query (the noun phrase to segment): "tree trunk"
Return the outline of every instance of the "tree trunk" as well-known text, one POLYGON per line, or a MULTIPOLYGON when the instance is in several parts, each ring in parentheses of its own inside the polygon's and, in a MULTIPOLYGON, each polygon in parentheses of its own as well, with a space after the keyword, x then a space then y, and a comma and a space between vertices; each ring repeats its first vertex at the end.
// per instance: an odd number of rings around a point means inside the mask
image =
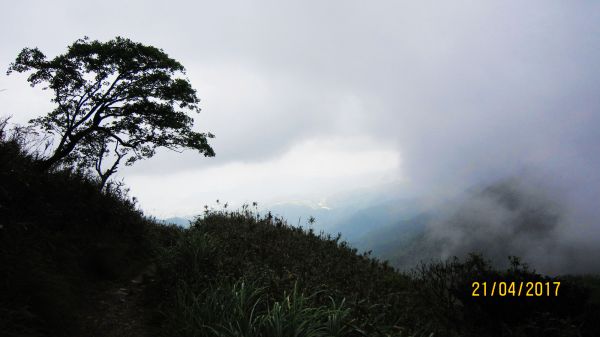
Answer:
POLYGON ((61 160, 70 154, 76 146, 83 138, 91 133, 97 129, 95 127, 91 127, 74 135, 65 146, 63 142, 63 146, 56 149, 52 156, 48 158, 41 161, 39 165, 42 170, 48 171, 61 160))

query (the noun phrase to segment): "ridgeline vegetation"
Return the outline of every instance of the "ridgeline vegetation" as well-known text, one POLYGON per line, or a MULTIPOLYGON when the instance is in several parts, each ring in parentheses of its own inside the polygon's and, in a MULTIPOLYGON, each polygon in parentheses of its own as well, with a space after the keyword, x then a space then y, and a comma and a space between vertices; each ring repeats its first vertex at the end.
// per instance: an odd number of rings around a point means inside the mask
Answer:
POLYGON ((260 215, 248 205, 237 211, 225 209, 207 211, 188 228, 162 225, 144 216, 122 186, 112 183, 100 192, 98 178, 73 169, 39 170, 35 156, 27 152, 27 138, 23 132, 8 132, 4 126, 0 132, 0 271, 3 278, 0 287, 0 331, 6 336, 432 336, 599 336, 600 296, 597 277, 570 276, 551 278, 538 274, 514 258, 509 270, 495 270, 478 254, 464 261, 454 260, 427 263, 409 273, 400 273, 385 262, 358 252, 339 238, 293 226, 268 213, 260 215), (473 280, 500 281, 562 281, 558 297, 471 297, 473 280))
MULTIPOLYGON (((239 210, 219 209, 206 211, 187 228, 164 225, 142 213, 123 185, 97 175, 86 160, 87 149, 102 150, 108 142, 127 146, 100 128, 91 120, 56 131, 65 144, 72 144, 81 132, 100 137, 82 145, 73 158, 47 166, 56 156, 66 159, 70 155, 60 151, 46 157, 35 148, 39 140, 30 128, 9 128, 7 119, 0 123, 0 326, 2 336, 168 336, 206 337, 427 336, 600 336, 600 281, 594 276, 569 276, 553 278, 538 274, 513 256, 508 270, 493 269, 482 255, 473 254, 465 260, 430 261, 408 273, 400 272, 386 262, 357 251, 339 237, 291 225, 270 213, 260 215, 254 206, 246 205, 239 210), (559 296, 527 297, 472 297, 473 281, 526 281, 561 282, 559 296)), ((76 114, 77 108, 93 117, 93 110, 128 121, 112 131, 134 131, 138 121, 130 108, 151 104, 155 100, 145 100, 114 108, 74 105, 57 96, 58 109, 50 115, 37 121, 51 129, 76 114)), ((36 50, 26 50, 20 57, 23 62, 46 62, 36 50)), ((82 90, 78 100, 93 102, 93 87, 76 87, 82 90)), ((83 40, 74 51, 78 54, 96 43, 83 40)), ((209 152, 200 136, 191 136, 202 151, 209 152)), ((92 64, 98 55, 76 64, 92 64)), ((104 158, 101 150, 94 159, 104 158)), ((156 113, 173 113, 168 109, 156 113)))

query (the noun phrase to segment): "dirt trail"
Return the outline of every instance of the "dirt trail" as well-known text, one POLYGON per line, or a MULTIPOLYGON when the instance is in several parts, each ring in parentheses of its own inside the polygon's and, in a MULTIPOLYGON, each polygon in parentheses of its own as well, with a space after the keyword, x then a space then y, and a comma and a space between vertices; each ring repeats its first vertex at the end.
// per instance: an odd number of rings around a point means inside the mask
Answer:
POLYGON ((85 336, 94 337, 151 337, 148 333, 146 325, 147 313, 143 301, 143 295, 145 287, 154 280, 155 266, 152 265, 147 268, 134 279, 120 284, 116 283, 106 290, 95 295, 91 302, 95 304, 95 308, 91 312, 86 313, 82 323, 85 336))

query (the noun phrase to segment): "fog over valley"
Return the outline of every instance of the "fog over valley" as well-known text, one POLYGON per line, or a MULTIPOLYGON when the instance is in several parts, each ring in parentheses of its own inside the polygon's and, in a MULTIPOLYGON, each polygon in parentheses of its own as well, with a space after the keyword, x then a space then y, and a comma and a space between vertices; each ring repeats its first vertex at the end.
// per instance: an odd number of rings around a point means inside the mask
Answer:
MULTIPOLYGON (((105 41, 119 35, 160 48, 185 66, 187 76, 199 95, 202 112, 195 117, 194 130, 216 134, 211 143, 217 156, 208 159, 191 151, 180 153, 164 150, 152 158, 118 170, 117 178, 124 181, 144 212, 161 219, 201 215, 205 205, 219 209, 227 201, 229 210, 257 201, 259 210, 286 217, 290 224, 308 226, 308 216, 315 216, 314 229, 338 233, 361 250, 371 250, 401 269, 412 266, 423 259, 439 259, 481 250, 497 265, 507 264, 507 255, 516 255, 546 274, 600 272, 600 155, 600 3, 589 1, 388 1, 295 1, 159 2, 106 0, 95 4, 93 9, 75 1, 35 1, 7 3, 3 11, 0 63, 5 71, 23 46, 39 47, 49 58, 64 52, 65 45, 84 36, 105 41)), ((23 73, 0 77, 1 115, 12 115, 11 123, 23 123, 52 109, 51 93, 29 86, 23 73)))

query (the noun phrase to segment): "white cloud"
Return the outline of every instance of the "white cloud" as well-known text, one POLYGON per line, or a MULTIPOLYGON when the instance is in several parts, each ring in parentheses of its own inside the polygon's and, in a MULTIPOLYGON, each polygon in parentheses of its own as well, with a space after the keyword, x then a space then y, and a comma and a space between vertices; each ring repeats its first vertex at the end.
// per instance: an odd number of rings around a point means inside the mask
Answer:
POLYGON ((387 148, 367 138, 351 138, 313 139, 297 144, 280 157, 260 162, 233 162, 200 170, 191 170, 169 174, 141 174, 129 177, 126 182, 131 188, 134 195, 138 196, 143 207, 155 215, 163 216, 181 214, 199 213, 205 204, 213 204, 216 198, 238 206, 242 203, 255 201, 270 203, 284 200, 311 199, 316 202, 336 192, 374 186, 396 181, 401 178, 399 174, 400 156, 393 148, 387 148))
MULTIPOLYGON (((84 35, 104 40, 119 35, 160 47, 184 65, 203 102, 197 128, 215 133, 216 158, 207 159, 192 153, 163 153, 119 172, 132 186, 143 207, 176 213, 178 209, 193 208, 201 199, 268 199, 301 193, 324 194, 365 182, 374 183, 382 173, 374 168, 394 165, 363 166, 365 162, 387 161, 391 153, 403 155, 395 166, 414 187, 428 193, 433 189, 458 191, 480 180, 509 175, 527 165, 542 169, 550 180, 561 180, 574 198, 574 212, 597 217, 598 212, 592 203, 600 194, 600 161, 594 153, 600 145, 600 101, 598 93, 600 86, 600 4, 596 2, 534 1, 380 1, 367 3, 363 1, 228 1, 224 2, 188 1, 157 2, 108 0, 92 5, 76 2, 13 1, 2 8, 7 14, 0 23, 2 44, 0 66, 6 68, 23 46, 39 46, 49 57, 64 51, 67 44, 84 35), (345 151, 357 145, 336 145, 335 139, 344 144, 358 136, 375 144, 359 150, 345 151)), ((22 75, 0 79, 2 114, 18 113, 15 119, 22 122, 46 110, 47 93, 28 88, 22 75)))

